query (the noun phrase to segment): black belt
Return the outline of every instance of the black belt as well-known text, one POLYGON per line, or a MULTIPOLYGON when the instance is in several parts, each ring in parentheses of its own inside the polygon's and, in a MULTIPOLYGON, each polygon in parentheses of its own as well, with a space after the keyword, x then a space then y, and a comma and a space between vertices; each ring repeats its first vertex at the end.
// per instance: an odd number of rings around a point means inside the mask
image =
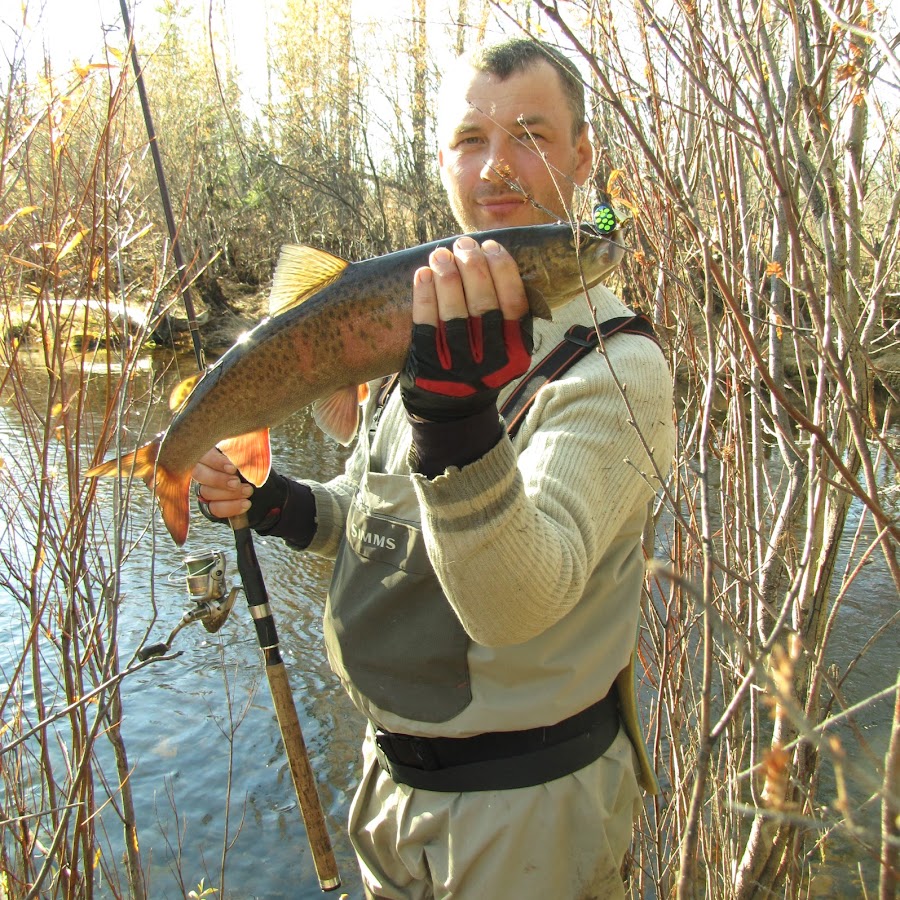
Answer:
POLYGON ((618 733, 619 719, 616 691, 612 690, 606 697, 579 713, 554 725, 513 732, 485 733, 466 738, 422 737, 394 733, 375 728, 376 752, 380 765, 396 782, 423 789, 450 792, 515 789, 545 783, 575 772, 597 759, 609 748, 618 733))

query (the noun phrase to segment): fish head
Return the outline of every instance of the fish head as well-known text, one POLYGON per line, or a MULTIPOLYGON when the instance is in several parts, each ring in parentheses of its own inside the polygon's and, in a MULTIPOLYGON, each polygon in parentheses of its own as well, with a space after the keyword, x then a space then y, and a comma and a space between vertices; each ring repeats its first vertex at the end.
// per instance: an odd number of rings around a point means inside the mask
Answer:
POLYGON ((577 233, 573 234, 573 242, 577 242, 578 251, 577 255, 579 275, 583 277, 588 288, 592 288, 603 280, 620 264, 625 252, 625 248, 618 231, 607 234, 602 233, 592 224, 583 223, 578 226, 577 233))
POLYGON ((593 225, 583 224, 576 228, 568 224, 553 224, 508 230, 521 233, 507 238, 498 234, 497 239, 509 250, 516 260, 534 316, 549 318, 553 309, 563 306, 579 294, 601 282, 620 263, 624 253, 624 247, 616 233, 602 235, 593 225))

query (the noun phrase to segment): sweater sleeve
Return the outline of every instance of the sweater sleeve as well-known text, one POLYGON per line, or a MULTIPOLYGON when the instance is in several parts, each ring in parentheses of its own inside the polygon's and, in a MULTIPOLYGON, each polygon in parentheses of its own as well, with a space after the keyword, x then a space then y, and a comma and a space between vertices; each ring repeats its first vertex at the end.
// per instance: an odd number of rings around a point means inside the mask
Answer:
POLYGON ((627 519, 652 498, 668 466, 674 446, 671 374, 657 345, 641 336, 621 335, 607 345, 608 355, 596 354, 584 360, 565 377, 542 388, 514 444, 506 436, 480 460, 430 480, 420 475, 412 476, 423 515, 423 529, 429 555, 445 593, 470 637, 481 645, 498 646, 523 642, 543 632, 566 614, 581 598, 585 584, 627 519))
POLYGON ((344 530, 352 501, 358 489, 364 458, 360 444, 358 441, 346 462, 344 472, 327 482, 304 481, 311 491, 315 502, 316 516, 316 528, 311 540, 304 549, 321 557, 332 560, 336 557, 344 530))

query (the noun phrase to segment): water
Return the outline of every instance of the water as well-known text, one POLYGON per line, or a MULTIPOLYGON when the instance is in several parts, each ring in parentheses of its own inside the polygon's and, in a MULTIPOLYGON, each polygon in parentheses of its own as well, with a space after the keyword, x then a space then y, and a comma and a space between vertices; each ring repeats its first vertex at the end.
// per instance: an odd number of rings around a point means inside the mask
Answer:
MULTIPOLYGON (((132 773, 139 839, 150 898, 177 898, 203 885, 219 888, 214 898, 294 898, 321 897, 249 613, 242 594, 221 631, 211 635, 197 622, 177 634, 170 651, 178 657, 156 661, 124 680, 122 732, 132 773), (221 859, 227 845, 226 877, 222 891, 221 859)), ((321 632, 321 615, 331 564, 308 555, 285 550, 280 542, 256 538, 255 545, 267 583, 301 726, 318 785, 343 884, 332 896, 362 896, 356 863, 346 836, 346 817, 357 775, 357 763, 364 722, 346 698, 326 662, 321 632)), ((165 641, 190 604, 184 581, 183 557, 214 547, 226 551, 229 581, 237 582, 231 530, 195 516, 187 545, 177 549, 157 522, 156 541, 146 534, 124 565, 118 637, 124 666, 141 644, 165 641)), ((287 473, 296 459, 296 473, 326 479, 341 470, 346 452, 327 440, 302 413, 273 436, 274 453, 287 473)), ((7 684, 26 633, 25 617, 0 578, 0 682, 7 684)), ((9 403, 0 406, 0 456, 8 473, 26 460, 21 421, 9 403)), ((133 495, 131 519, 142 524, 150 518, 149 493, 140 485, 133 495)), ((104 818, 114 856, 121 854, 121 826, 108 810, 104 818)), ((103 506, 112 520, 112 481, 100 484, 103 506)), ((100 758, 114 777, 111 754, 102 739, 98 743, 100 758)), ((2 530, 0 544, 18 540, 28 553, 31 541, 2 530)), ((100 897, 126 892, 122 885, 99 885, 100 897)), ((34 713, 33 696, 20 698, 26 712, 34 713)), ((0 480, 0 499, 11 483, 0 480)))
MULTIPOLYGON (((123 735, 131 767, 141 850, 150 898, 179 898, 200 885, 217 887, 216 898, 311 898, 321 896, 289 774, 252 624, 242 596, 221 631, 211 636, 197 623, 178 633, 171 648, 175 658, 157 661, 125 680, 123 690, 123 735), (222 855, 227 852, 224 882, 221 875, 222 855)), ((358 750, 364 724, 339 687, 325 657, 321 631, 321 615, 331 563, 286 549, 280 542, 256 538, 256 547, 270 594, 296 704, 343 881, 342 889, 330 896, 362 897, 357 867, 346 834, 346 818, 358 771, 358 750)), ((176 549, 156 519, 156 540, 146 534, 124 565, 119 633, 123 663, 141 644, 164 641, 189 604, 181 565, 185 556, 213 547, 227 551, 230 578, 235 578, 230 530, 194 516, 188 545, 176 549)), ((840 638, 832 643, 835 664, 845 667, 880 623, 895 613, 897 597, 877 554, 861 573, 841 608, 840 638)), ((275 462, 285 474, 324 480, 340 472, 346 453, 324 437, 304 412, 295 416, 273 436, 275 462)), ((891 684, 897 673, 897 625, 873 647, 844 688, 851 703, 891 684)), ((0 584, 0 681, 4 681, 26 633, 20 610, 0 584)), ((857 720, 881 760, 887 743, 891 701, 890 697, 869 706, 857 720)), ((0 454, 11 466, 22 451, 22 423, 9 406, 0 406, 0 454)), ((140 523, 152 520, 149 494, 138 484, 130 520, 140 523)), ((120 826, 108 810, 103 814, 113 855, 121 854, 120 826)), ((837 846, 837 868, 852 867, 855 848, 837 846)), ((103 509, 111 510, 112 482, 102 483, 103 509)), ((100 897, 124 891, 121 886, 100 885, 100 897)), ((100 757, 105 764, 112 758, 101 740, 100 757)), ((20 702, 33 711, 33 697, 23 696, 20 702)), ((822 800, 833 797, 826 780, 822 800)), ((815 885, 830 884, 830 876, 824 874, 815 885)), ((26 534, 14 538, 28 546, 26 534)), ((164 407, 155 414, 165 421, 164 407)), ((150 434, 162 423, 151 422, 150 434)))

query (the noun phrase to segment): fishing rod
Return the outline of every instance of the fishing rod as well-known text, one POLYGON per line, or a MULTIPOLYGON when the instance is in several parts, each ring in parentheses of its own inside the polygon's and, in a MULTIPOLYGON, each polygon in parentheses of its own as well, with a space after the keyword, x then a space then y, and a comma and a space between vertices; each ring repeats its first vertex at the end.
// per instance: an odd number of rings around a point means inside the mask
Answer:
MULTIPOLYGON (((161 154, 145 86, 142 69, 139 62, 135 40, 128 12, 126 0, 120 0, 120 7, 129 43, 130 56, 135 75, 139 98, 146 129, 148 134, 149 147, 157 179, 161 202, 179 278, 178 292, 184 303, 193 347, 198 366, 202 371, 205 365, 198 321, 194 309, 192 297, 187 282, 187 268, 182 254, 180 242, 163 168, 161 154)), ((159 299, 157 297, 152 306, 149 322, 153 322, 158 312, 159 299)))
POLYGON ((321 804, 293 698, 286 669, 280 653, 279 640, 262 573, 256 554, 246 513, 229 518, 234 533, 238 568, 257 635, 259 645, 264 655, 266 674, 294 785, 321 889, 325 891, 336 890, 341 883, 321 804))
MULTIPOLYGON (((238 569, 265 662, 266 674, 297 797, 321 889, 325 891, 336 890, 341 883, 312 769, 303 737, 286 670, 280 654, 279 641, 261 569, 255 552, 246 514, 229 519, 234 533, 238 569)), ((201 621, 208 631, 215 631, 223 624, 233 605, 237 589, 224 599, 224 555, 213 551, 212 555, 186 560, 188 567, 188 589, 197 605, 184 615, 165 643, 144 648, 138 655, 141 660, 167 651, 178 631, 192 621, 201 621)), ((199 329, 186 280, 186 271, 147 95, 125 0, 120 0, 122 16, 129 39, 130 51, 161 199, 180 281, 179 288, 187 312, 196 360, 201 372, 205 367, 199 329)))
POLYGON ((234 532, 238 568, 241 584, 226 594, 226 557, 221 551, 211 550, 185 559, 187 590, 194 604, 184 615, 165 641, 143 647, 136 655, 142 661, 168 653, 175 637, 186 626, 199 620, 211 634, 219 630, 231 612, 237 593, 243 588, 264 658, 267 678, 292 778, 320 886, 323 891, 336 890, 341 884, 334 854, 291 690, 287 672, 281 655, 277 631, 262 573, 256 554, 246 513, 229 519, 234 532))

